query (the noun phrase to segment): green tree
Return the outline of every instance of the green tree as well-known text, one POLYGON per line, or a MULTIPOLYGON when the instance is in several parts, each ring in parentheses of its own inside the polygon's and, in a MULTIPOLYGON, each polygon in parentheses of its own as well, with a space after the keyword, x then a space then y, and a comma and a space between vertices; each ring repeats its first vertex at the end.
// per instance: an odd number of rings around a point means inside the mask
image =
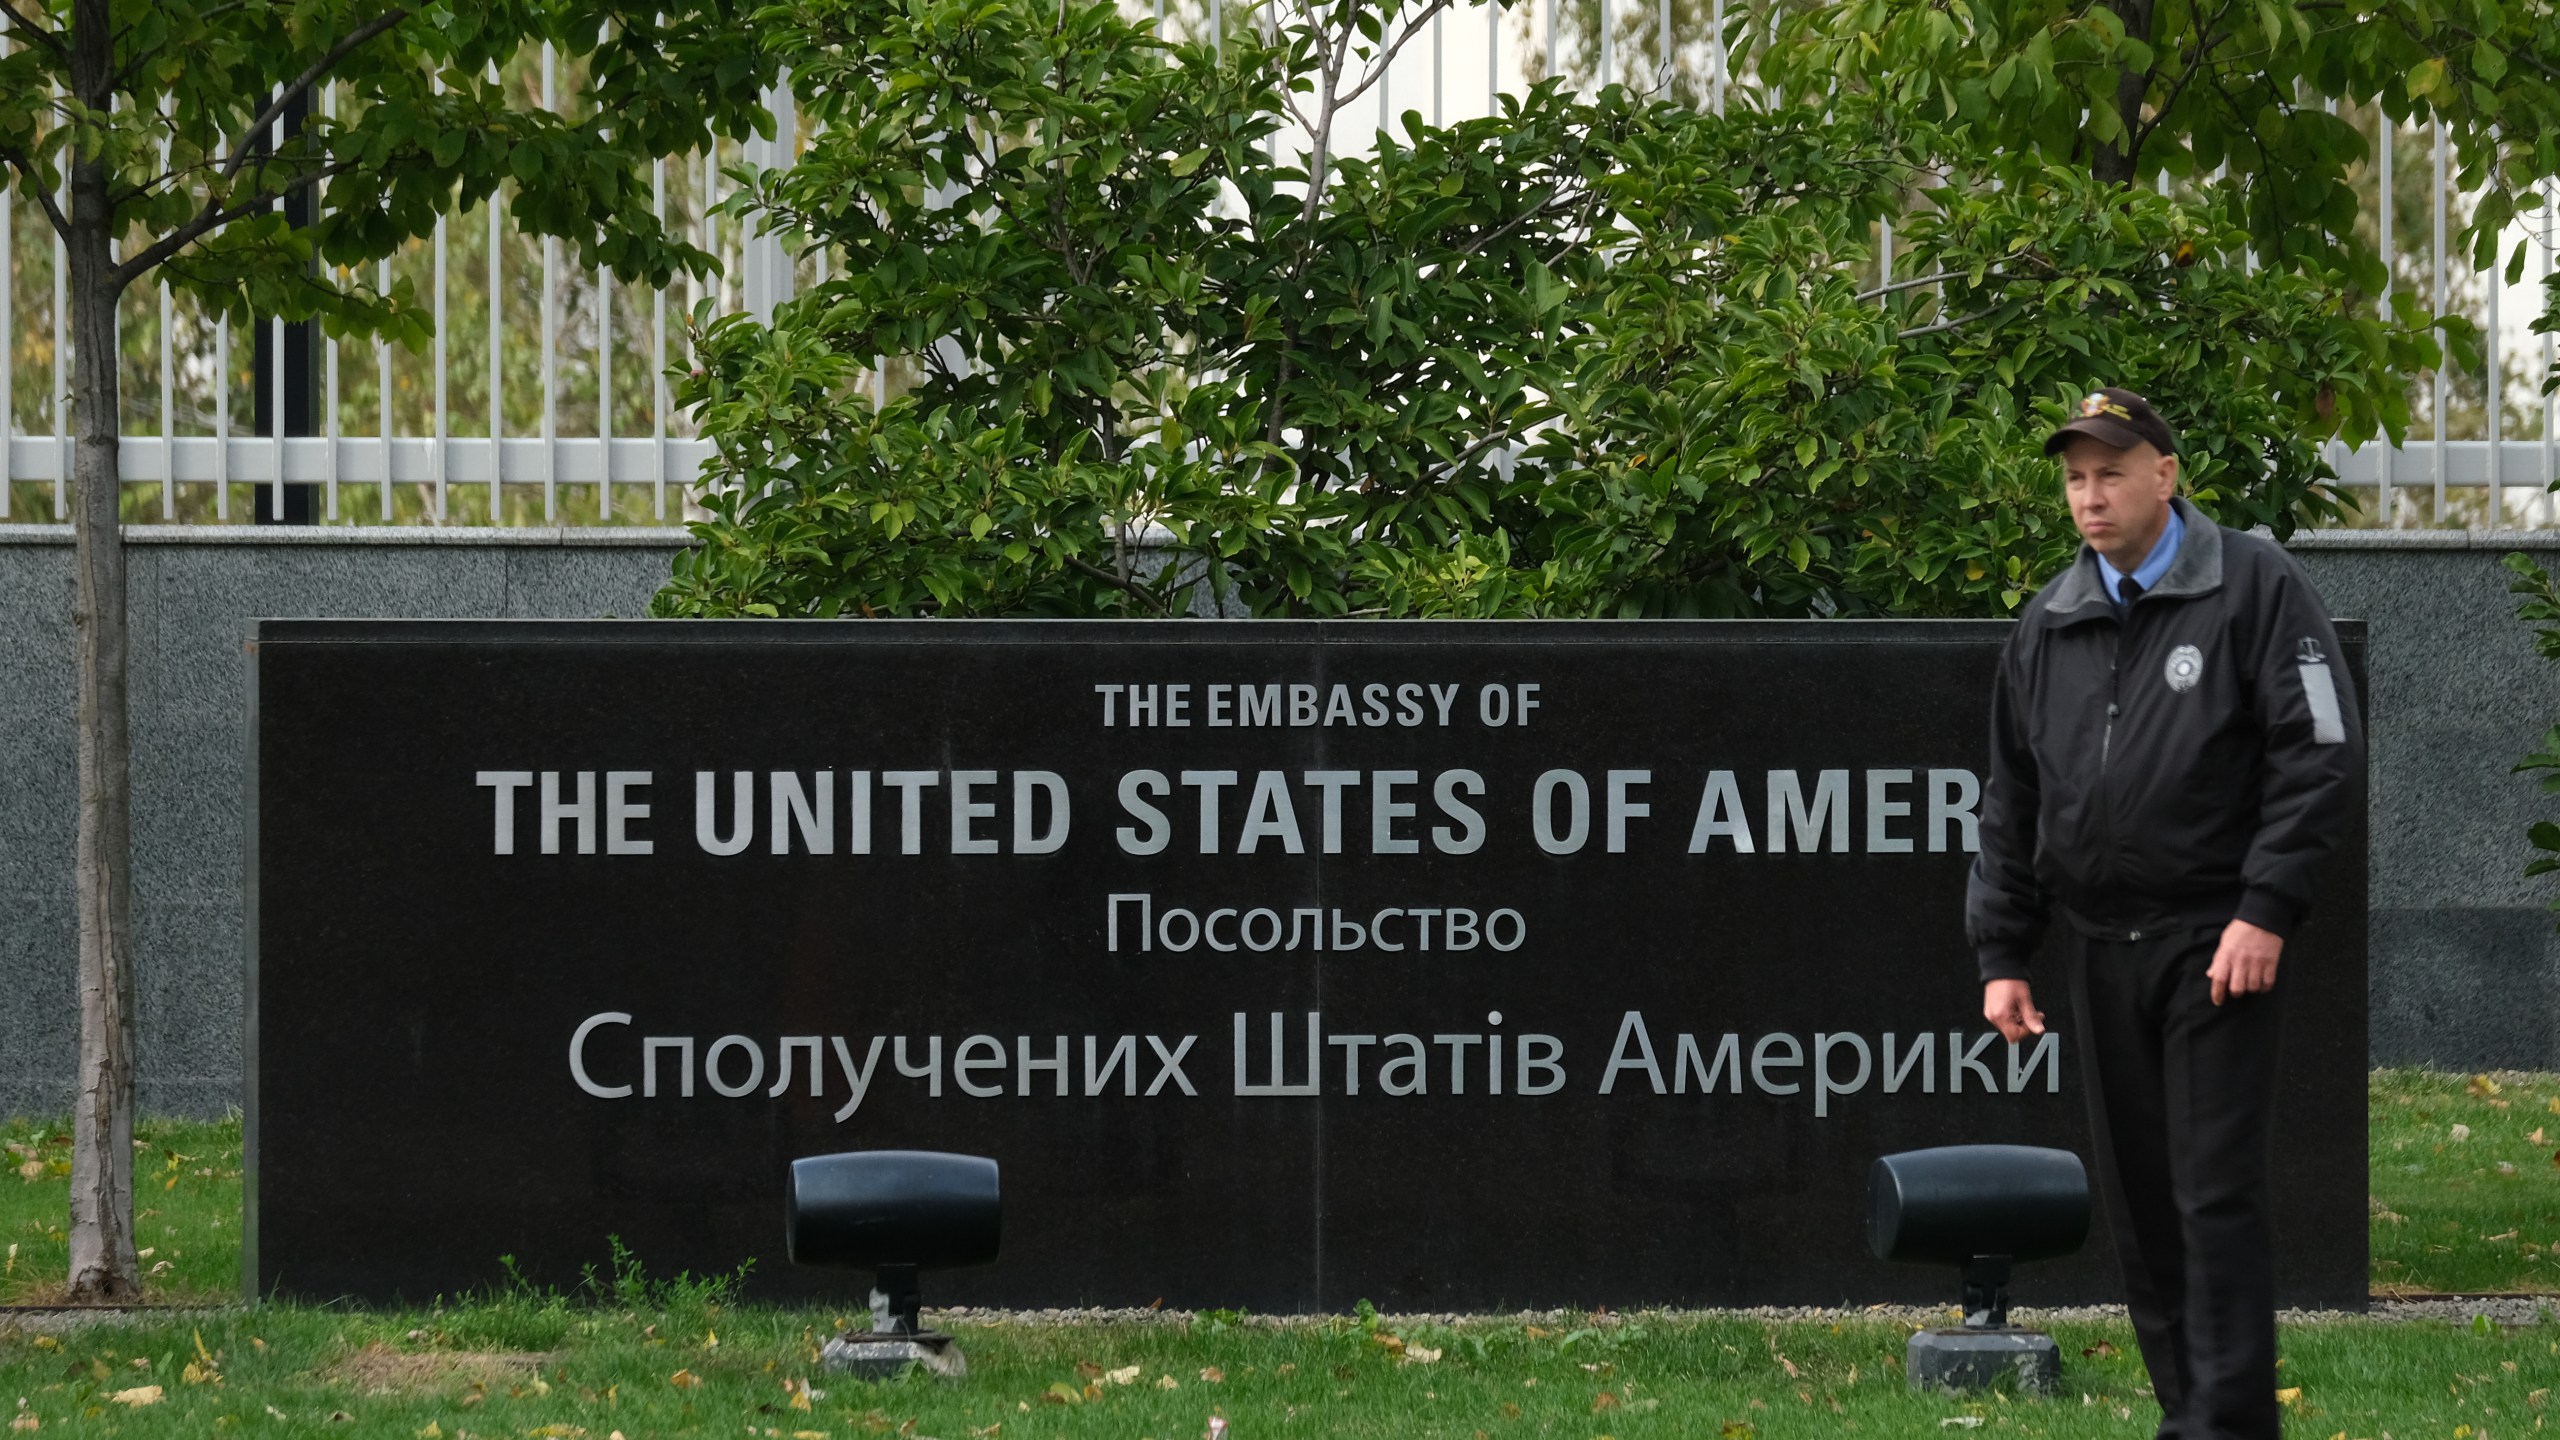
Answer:
POLYGON ((75 876, 82 1014, 72 1193, 70 1291, 79 1300, 127 1300, 138 1290, 130 1208, 133 1046, 124 562, 119 524, 117 298, 140 281, 165 278, 212 313, 321 319, 332 334, 420 339, 426 322, 405 287, 384 294, 366 285, 370 264, 431 229, 438 212, 485 199, 504 180, 520 187, 511 214, 522 229, 575 241, 581 262, 656 282, 707 260, 654 222, 633 162, 767 125, 756 99, 777 65, 720 0, 624 5, 563 0, 382 4, 346 0, 205 4, 142 0, 0 0, 13 46, 0 61, 0 161, 23 201, 39 207, 67 247, 73 376, 79 819, 75 876), (596 113, 576 123, 519 104, 490 75, 525 45, 591 59, 596 113), (329 213, 297 228, 285 212, 325 182, 329 213), (334 82, 342 95, 340 118, 303 114, 316 87, 334 82))
POLYGON ((1940 121, 1873 90, 1791 105, 1739 93, 1721 117, 1611 89, 1584 101, 1547 82, 1493 116, 1434 129, 1411 114, 1366 157, 1335 160, 1328 127, 1358 79, 1343 57, 1391 50, 1433 7, 1267 11, 1268 29, 1229 35, 1224 52, 1158 43, 1111 8, 1006 0, 799 0, 762 21, 810 60, 794 79, 828 128, 797 167, 738 195, 739 212, 841 253, 841 273, 775 312, 711 326, 685 394, 716 446, 714 515, 657 602, 660 614, 1179 613, 1202 583, 1260 615, 1760 615, 2005 613, 2071 553, 2072 535, 2035 440, 2097 380, 2143 385, 2182 417, 2198 501, 2235 522, 2291 527, 2335 512, 2317 446, 2401 423, 2397 370, 2432 353, 2417 327, 2374 319, 2331 270, 2251 270, 2222 216, 2025 155, 1966 154, 1940 121), (881 407, 857 380, 882 355, 920 363, 922 382, 881 407), (1900 213, 1910 281, 1876 288, 1875 222, 1900 213), (1149 525, 1168 529, 1185 563, 1146 571, 1128 542, 1149 525))
MULTIPOLYGON (((2381 293, 2384 260, 2358 231, 2351 171, 2372 148, 2335 105, 2375 106, 2399 123, 2444 122, 2464 189, 2481 192, 2463 233, 2481 269, 2496 266, 2499 233, 2518 213, 2541 205, 2535 186, 2560 172, 2560 11, 2493 0, 2217 0, 1974 0, 1955 6, 1928 0, 1803 1, 1782 7, 1772 43, 1756 49, 1760 70, 1781 84, 1884 92, 1945 122, 1975 146, 2030 153, 2122 186, 2159 178, 2204 187, 2217 175, 2261 263, 2339 266, 2365 295, 2381 293)), ((2519 274, 2526 249, 2520 243, 2508 265, 2519 274)), ((1736 28, 1746 44, 1758 28, 1736 28)))

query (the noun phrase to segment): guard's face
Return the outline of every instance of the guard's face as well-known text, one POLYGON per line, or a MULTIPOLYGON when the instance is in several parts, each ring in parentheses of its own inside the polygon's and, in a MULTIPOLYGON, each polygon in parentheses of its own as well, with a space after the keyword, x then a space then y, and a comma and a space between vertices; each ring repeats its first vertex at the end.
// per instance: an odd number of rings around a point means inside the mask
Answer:
POLYGON ((2143 442, 2121 450, 2086 436, 2073 436, 2063 454, 2066 497, 2078 532, 2096 549, 2111 556, 2128 545, 2155 537, 2163 526, 2177 480, 2178 460, 2143 442))

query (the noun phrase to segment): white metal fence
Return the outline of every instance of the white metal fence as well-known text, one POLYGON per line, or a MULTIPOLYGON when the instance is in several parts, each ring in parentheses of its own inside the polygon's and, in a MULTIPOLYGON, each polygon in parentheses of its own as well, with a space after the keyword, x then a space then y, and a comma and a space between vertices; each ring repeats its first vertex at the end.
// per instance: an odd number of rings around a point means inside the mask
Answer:
MULTIPOLYGON (((823 252, 794 256, 779 237, 753 235, 708 213, 728 184, 725 167, 787 165, 802 134, 787 85, 768 93, 779 139, 717 148, 652 166, 655 213, 720 258, 718 274, 654 292, 564 265, 558 243, 515 236, 498 199, 439 221, 434 234, 378 266, 377 284, 406 280, 429 300, 436 338, 422 351, 321 340, 312 359, 318 433, 273 438, 286 387, 284 327, 269 321, 264 376, 255 373, 256 338, 196 315, 166 288, 130 295, 121 315, 129 520, 246 522, 263 487, 269 514, 284 514, 287 486, 317 486, 314 519, 332 523, 661 523, 682 517, 706 446, 671 400, 667 366, 680 358, 683 314, 699 302, 762 314, 826 270, 823 252), (271 400, 268 425, 246 419, 263 384, 271 400)), ((2553 337, 2528 333, 2555 258, 2547 209, 2536 233, 2512 229, 2500 249, 2529 237, 2537 260, 2514 288, 2453 250, 2470 200, 2452 180, 2443 130, 2387 126, 2372 112, 2355 117, 2379 143, 2361 183, 2367 219, 2396 279, 2438 310, 2470 313, 2488 339, 2481 373, 2410 376, 2414 423, 2408 445, 2334 456, 2369 525, 2549 525, 2560 523, 2548 488, 2560 477, 2553 399, 2539 392, 2553 365, 2553 337), (2421 235, 2400 222, 2404 208, 2429 216, 2421 235)), ((1593 46, 1548 1, 1506 15, 1487 6, 1438 16, 1377 89, 1378 124, 1412 108, 1436 124, 1485 113, 1538 75, 1558 73, 1720 99, 1733 80, 1722 43, 1723 0, 1681 0, 1698 33, 1682 37, 1672 0, 1603 0, 1593 46)), ((0 520, 58 520, 67 515, 70 405, 61 339, 67 332, 64 252, 37 208, 0 190, 0 520)), ((547 108, 574 108, 579 87, 546 45, 498 76, 547 108)), ((1208 0, 1207 24, 1220 26, 1220 0, 1208 0)))

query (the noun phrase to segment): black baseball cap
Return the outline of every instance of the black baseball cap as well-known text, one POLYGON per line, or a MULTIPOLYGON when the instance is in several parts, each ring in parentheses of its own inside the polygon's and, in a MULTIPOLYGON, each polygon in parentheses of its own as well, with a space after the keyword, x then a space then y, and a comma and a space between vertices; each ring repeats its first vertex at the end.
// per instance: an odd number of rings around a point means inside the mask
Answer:
POLYGON ((2129 449, 2140 443, 2148 443, 2165 456, 2177 454, 2175 435, 2144 397, 2122 388, 2106 387, 2090 392, 2079 402, 2077 417, 2051 434, 2044 443, 2044 452, 2051 456, 2064 448, 2072 436, 2084 435, 2117 449, 2129 449))

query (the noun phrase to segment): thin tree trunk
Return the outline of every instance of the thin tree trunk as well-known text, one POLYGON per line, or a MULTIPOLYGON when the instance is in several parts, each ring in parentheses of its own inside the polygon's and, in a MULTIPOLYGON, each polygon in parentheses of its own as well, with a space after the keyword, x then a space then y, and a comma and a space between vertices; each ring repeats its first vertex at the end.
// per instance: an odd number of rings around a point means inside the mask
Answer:
MULTIPOLYGON (((77 779, 79 791, 75 869, 80 1026, 70 1203, 69 1293, 74 1302, 128 1302, 140 1293, 133 1229, 133 1120, 136 1069, 130 902, 130 759, 127 707, 126 565, 120 528, 119 405, 109 174, 90 151, 74 146, 69 181, 68 257, 77 442, 73 460, 77 663, 77 779)), ((101 113, 110 106, 111 38, 108 0, 76 0, 70 35, 72 92, 101 113)))
MULTIPOLYGON (((2103 183, 2129 186, 2136 177, 2139 154, 2138 129, 2143 119, 2142 111, 2150 74, 2127 67, 2118 70, 2116 90, 2116 109, 2123 133, 2118 141, 2097 147, 2092 159, 2092 175, 2103 183)), ((2154 0, 2112 0, 2109 6, 2118 16, 2129 36, 2147 43, 2151 42, 2155 7, 2154 0)))

